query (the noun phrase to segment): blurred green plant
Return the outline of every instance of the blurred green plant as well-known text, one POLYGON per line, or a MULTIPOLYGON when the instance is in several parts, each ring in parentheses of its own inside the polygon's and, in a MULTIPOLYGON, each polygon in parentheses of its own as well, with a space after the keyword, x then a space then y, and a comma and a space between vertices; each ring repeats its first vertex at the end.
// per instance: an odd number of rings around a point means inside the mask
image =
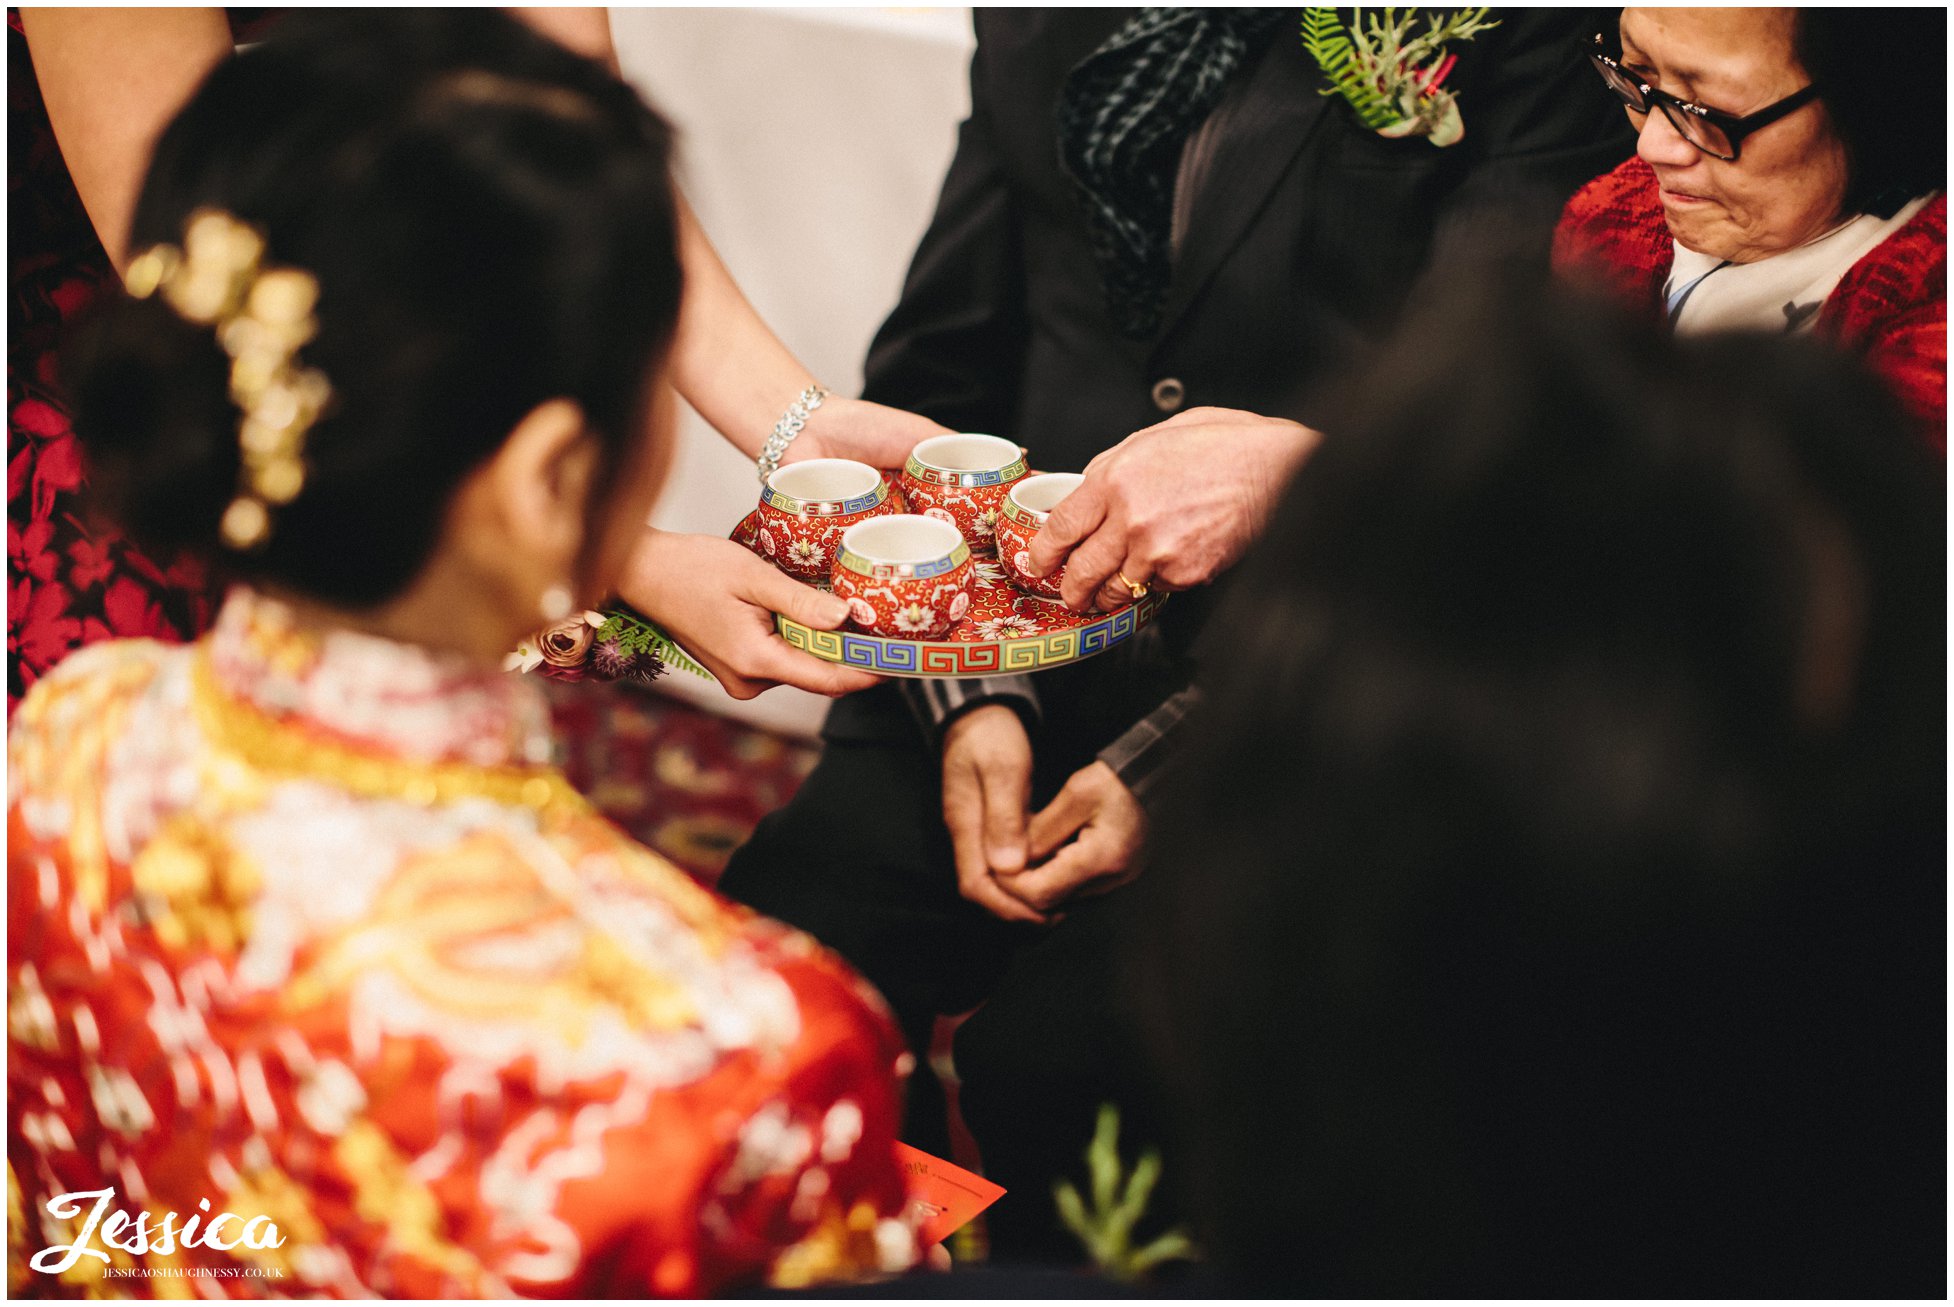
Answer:
POLYGON ((1161 1175, 1162 1163, 1158 1149, 1148 1149, 1128 1175, 1118 1151, 1119 1115, 1117 1107, 1107 1103, 1100 1108, 1094 1136, 1084 1155, 1091 1192, 1090 1207, 1072 1182, 1060 1181, 1054 1187, 1055 1202, 1062 1221, 1081 1241, 1096 1267, 1111 1279, 1128 1285, 1142 1280, 1156 1268, 1168 1262, 1197 1260, 1199 1250, 1178 1227, 1140 1246, 1134 1246, 1134 1231, 1141 1221, 1161 1175))

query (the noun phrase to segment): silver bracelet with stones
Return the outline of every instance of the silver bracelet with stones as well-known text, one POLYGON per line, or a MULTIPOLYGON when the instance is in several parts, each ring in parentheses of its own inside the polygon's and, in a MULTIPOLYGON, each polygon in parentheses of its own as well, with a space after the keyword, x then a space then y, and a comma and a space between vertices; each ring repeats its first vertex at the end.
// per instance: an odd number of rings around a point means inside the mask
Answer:
POLYGON ((804 427, 811 413, 820 406, 830 392, 817 382, 806 388, 776 423, 765 443, 757 461, 757 470, 760 481, 764 484, 777 469, 789 445, 804 427))

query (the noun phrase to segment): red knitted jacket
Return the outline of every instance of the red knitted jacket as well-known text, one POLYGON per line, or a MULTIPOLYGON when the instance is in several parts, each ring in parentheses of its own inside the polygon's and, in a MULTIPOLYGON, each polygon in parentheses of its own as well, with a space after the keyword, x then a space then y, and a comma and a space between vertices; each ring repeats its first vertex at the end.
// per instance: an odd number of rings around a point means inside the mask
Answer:
MULTIPOLYGON (((1920 422, 1923 433, 1944 454, 1946 445, 1947 343, 1946 306, 1946 196, 1938 196, 1905 225, 1854 265, 1826 300, 1814 329, 1861 353, 1920 422)), ((1674 251, 1651 168, 1633 156, 1621 166, 1587 184, 1569 200, 1557 228, 1553 256, 1556 271, 1595 283, 1628 303, 1658 313, 1674 251)))

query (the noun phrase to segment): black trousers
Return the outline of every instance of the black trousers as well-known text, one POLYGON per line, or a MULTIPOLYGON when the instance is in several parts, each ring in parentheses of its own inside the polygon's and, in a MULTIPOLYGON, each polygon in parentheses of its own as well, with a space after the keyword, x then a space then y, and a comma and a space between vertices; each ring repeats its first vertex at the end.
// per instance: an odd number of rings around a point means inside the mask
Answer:
MULTIPOLYGON (((959 896, 949 835, 942 820, 939 759, 906 717, 887 717, 889 738, 830 739, 816 768, 789 805, 766 819, 730 863, 720 889, 731 897, 810 933, 858 968, 889 1000, 917 1056, 904 1137, 919 1148, 947 1157, 949 1145, 940 1086, 926 1063, 934 1018, 979 1009, 959 1030, 954 1049, 964 1118, 979 1146, 987 1174, 1009 1192, 988 1213, 993 1255, 997 1260, 1079 1262, 1081 1247, 1057 1221, 1051 1194, 1055 1180, 1068 1176, 1086 1194, 1083 1159, 1101 1103, 1116 1103, 1122 1111, 1122 1152, 1130 1162, 1158 1135, 1151 1083, 1119 993, 1117 893, 1077 903, 1052 927, 1004 922, 959 896)), ((1073 770, 1091 761, 1101 730, 1043 730, 1034 745, 1033 810, 1049 801, 1073 770)), ((1153 1205, 1165 1223, 1164 1196, 1153 1205)))

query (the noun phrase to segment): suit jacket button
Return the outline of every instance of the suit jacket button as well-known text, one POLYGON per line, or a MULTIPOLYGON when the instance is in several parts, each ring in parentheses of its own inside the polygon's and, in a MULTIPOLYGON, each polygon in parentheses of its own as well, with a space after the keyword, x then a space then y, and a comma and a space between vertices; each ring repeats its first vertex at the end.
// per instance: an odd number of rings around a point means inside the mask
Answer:
POLYGON ((1159 410, 1165 413, 1172 413, 1179 409, 1184 402, 1186 395, 1183 383, 1177 378, 1170 377, 1162 379, 1155 383, 1151 390, 1152 401, 1159 410))

